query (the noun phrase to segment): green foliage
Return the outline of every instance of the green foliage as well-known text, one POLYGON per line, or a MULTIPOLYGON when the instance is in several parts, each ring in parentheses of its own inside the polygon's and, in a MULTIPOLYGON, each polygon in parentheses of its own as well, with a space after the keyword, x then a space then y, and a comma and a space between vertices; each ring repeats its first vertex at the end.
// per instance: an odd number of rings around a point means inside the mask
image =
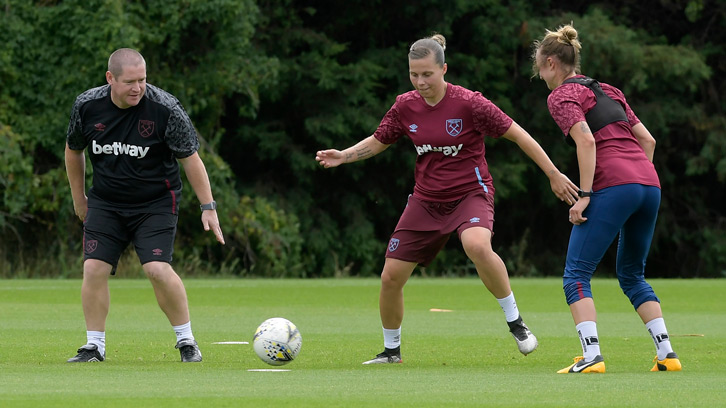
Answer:
MULTIPOLYGON (((0 124, 0 149, 4 160, 0 161, 0 183, 3 193, 3 205, 0 215, 9 216, 24 216, 23 212, 27 204, 23 199, 28 196, 29 192, 33 187, 34 179, 32 172, 32 158, 25 155, 21 147, 21 141, 20 136, 15 133, 8 127, 0 124)), ((0 226, 4 226, 3 217, 0 220, 0 226)))
MULTIPOLYGON (((362 0, 302 2, 290 0, 138 0, 42 1, 6 0, 0 14, 0 144, 2 155, 0 162, 0 263, 4 274, 28 273, 29 264, 42 258, 63 260, 62 276, 79 266, 81 227, 73 212, 62 160, 68 113, 76 94, 103 83, 107 56, 120 46, 138 48, 147 59, 149 81, 177 95, 197 126, 227 242, 223 248, 200 228, 197 200, 187 184, 182 204, 175 266, 187 274, 283 276, 370 276, 380 273, 385 246, 412 189, 415 153, 406 139, 372 159, 334 169, 320 169, 313 159, 317 149, 346 148, 372 133, 396 96, 411 89, 407 74, 407 49, 414 40, 438 31, 447 37, 447 80, 484 93, 536 138, 561 170, 577 182, 577 165, 573 150, 565 144, 545 105, 548 92, 543 82, 531 76, 531 43, 549 30, 573 21, 583 41, 582 72, 623 89, 632 108, 658 141, 655 158, 663 189, 663 202, 648 265, 650 275, 718 277, 723 275, 726 184, 725 83, 726 57, 726 3, 695 0, 662 3, 654 8, 647 2, 583 2, 552 9, 549 2, 456 0, 443 12, 438 1, 425 0, 413 3, 362 0)), ((569 232, 565 206, 555 199, 542 172, 512 142, 487 139, 487 159, 495 181, 497 213, 493 245, 514 275, 560 275, 569 232)), ((429 275, 467 275, 475 272, 454 237, 434 263, 420 272, 429 275)), ((606 273, 614 269, 612 248, 600 268, 606 273)))
POLYGON ((218 214, 226 243, 223 247, 218 244, 211 232, 202 232, 199 209, 195 198, 191 197, 191 188, 186 180, 184 190, 190 192, 186 198, 187 204, 181 207, 179 233, 177 239, 177 250, 175 254, 177 269, 189 275, 250 275, 268 277, 305 277, 307 271, 303 268, 301 250, 302 244, 297 217, 293 214, 288 214, 263 197, 240 196, 235 192, 233 184, 234 179, 226 163, 218 155, 208 152, 204 157, 209 174, 211 183, 217 192, 215 198, 218 203, 218 214))
POLYGON ((5 46, 0 51, 0 97, 0 127, 3 159, 0 163, 3 201, 0 211, 0 248, 4 274, 33 276, 33 265, 41 269, 49 254, 56 254, 64 270, 78 268, 81 238, 80 223, 74 215, 63 164, 64 137, 71 105, 76 95, 89 88, 103 84, 107 58, 113 50, 122 47, 138 48, 146 56, 150 82, 164 87, 180 99, 189 112, 203 137, 209 161, 207 165, 215 192, 232 222, 222 219, 222 225, 230 234, 229 250, 213 249, 203 241, 196 198, 187 185, 188 201, 181 214, 178 257, 200 268, 190 272, 243 274, 252 270, 264 276, 300 276, 300 239, 294 215, 284 213, 263 197, 250 199, 251 206, 238 196, 228 165, 212 152, 223 133, 220 123, 226 96, 242 92, 247 98, 241 111, 256 112, 259 83, 275 74, 275 62, 256 51, 250 42, 258 12, 254 2, 226 1, 127 2, 94 0, 90 1, 38 2, 8 1, 2 15, 3 28, 0 39, 5 46), (248 224, 255 224, 254 232, 248 232, 248 224))

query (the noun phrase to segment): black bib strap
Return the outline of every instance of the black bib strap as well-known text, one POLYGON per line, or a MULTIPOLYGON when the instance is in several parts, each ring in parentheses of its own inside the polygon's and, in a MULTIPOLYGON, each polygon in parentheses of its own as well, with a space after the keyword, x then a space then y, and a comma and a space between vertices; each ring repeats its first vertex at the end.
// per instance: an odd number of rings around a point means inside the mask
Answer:
MULTIPOLYGON (((592 90, 596 98, 596 104, 590 111, 585 114, 586 121, 590 129, 594 133, 609 124, 620 121, 628 122, 627 116, 622 105, 605 94, 597 80, 587 77, 576 77, 565 80, 563 83, 576 83, 587 87, 592 90)), ((574 142, 569 134, 565 138, 568 144, 574 144, 574 142)))

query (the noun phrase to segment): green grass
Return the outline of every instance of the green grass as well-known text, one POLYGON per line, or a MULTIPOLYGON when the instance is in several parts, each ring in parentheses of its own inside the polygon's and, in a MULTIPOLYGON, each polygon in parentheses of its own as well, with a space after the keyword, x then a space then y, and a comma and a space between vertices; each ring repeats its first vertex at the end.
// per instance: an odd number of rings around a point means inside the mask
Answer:
POLYGON ((540 340, 540 349, 526 357, 519 354, 506 328, 499 305, 477 279, 411 279, 406 288, 406 314, 403 326, 403 365, 361 366, 383 347, 377 306, 379 283, 377 279, 303 280, 186 280, 194 332, 205 356, 202 364, 180 364, 174 334, 156 303, 150 284, 144 280, 111 279, 112 304, 107 326, 107 362, 92 364, 65 364, 85 340, 79 280, 0 280, 0 407, 256 407, 279 406, 310 407, 436 407, 493 406, 688 407, 723 406, 726 395, 726 295, 726 280, 651 280, 661 300, 672 341, 685 369, 679 373, 650 373, 655 346, 614 280, 594 280, 593 285, 599 313, 598 329, 608 372, 602 375, 559 375, 554 372, 570 363, 581 351, 558 279, 512 279, 512 284, 524 319, 540 340), (257 358, 250 345, 214 345, 218 341, 250 341, 254 330, 265 318, 283 316, 297 324, 304 339, 299 358, 286 367, 290 372, 251 372, 247 370, 269 368, 257 358), (429 312, 431 308, 452 309, 451 313, 429 312))

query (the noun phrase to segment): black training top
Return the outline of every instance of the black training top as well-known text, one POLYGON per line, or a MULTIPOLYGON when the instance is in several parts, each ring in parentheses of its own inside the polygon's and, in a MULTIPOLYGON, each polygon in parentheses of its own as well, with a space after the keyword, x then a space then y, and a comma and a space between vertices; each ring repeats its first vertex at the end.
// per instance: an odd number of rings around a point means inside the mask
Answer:
MULTIPOLYGON (((580 76, 566 79, 562 84, 571 83, 576 83, 589 88, 594 93, 596 100, 596 105, 584 115, 589 128, 593 134, 611 123, 620 121, 629 122, 626 112, 621 104, 608 96, 603 90, 599 82, 592 78, 584 76, 580 76)), ((571 137, 565 136, 566 140, 571 145, 575 144, 571 137)))
POLYGON ((182 186, 177 158, 185 158, 195 153, 200 148, 196 130, 178 99, 160 88, 147 84, 145 94, 137 105, 124 109, 119 108, 111 101, 110 84, 88 90, 77 97, 72 108, 67 135, 69 149, 76 150, 88 149, 93 169, 93 182, 88 194, 88 207, 139 213, 176 213, 181 196, 182 186))

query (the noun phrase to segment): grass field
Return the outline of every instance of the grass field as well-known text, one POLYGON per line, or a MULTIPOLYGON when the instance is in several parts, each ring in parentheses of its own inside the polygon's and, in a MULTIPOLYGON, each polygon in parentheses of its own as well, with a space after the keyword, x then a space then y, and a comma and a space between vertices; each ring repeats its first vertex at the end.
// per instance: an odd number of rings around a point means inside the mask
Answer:
POLYGON ((599 313, 598 329, 608 372, 601 375, 559 375, 554 372, 570 363, 581 351, 558 279, 512 279, 512 283, 523 317, 540 341, 540 348, 528 357, 521 356, 507 330, 500 307, 477 279, 411 279, 406 288, 406 314, 403 325, 403 365, 364 366, 360 364, 383 349, 377 303, 379 284, 378 279, 300 280, 186 280, 195 335, 205 357, 201 364, 180 364, 173 332, 155 300, 150 284, 144 280, 111 279, 112 304, 107 326, 107 362, 71 365, 65 362, 85 340, 79 280, 0 280, 0 407, 332 407, 553 407, 576 406, 603 407, 710 407, 726 405, 726 280, 651 280, 662 301, 668 329, 684 367, 684 372, 649 372, 655 352, 651 339, 614 280, 594 280, 593 285, 599 313), (256 372, 247 370, 271 368, 259 360, 249 345, 217 345, 221 341, 250 341, 255 329, 265 318, 283 316, 297 324, 304 339, 301 353, 285 372, 256 372), (430 312, 432 308, 448 309, 452 312, 430 312))

